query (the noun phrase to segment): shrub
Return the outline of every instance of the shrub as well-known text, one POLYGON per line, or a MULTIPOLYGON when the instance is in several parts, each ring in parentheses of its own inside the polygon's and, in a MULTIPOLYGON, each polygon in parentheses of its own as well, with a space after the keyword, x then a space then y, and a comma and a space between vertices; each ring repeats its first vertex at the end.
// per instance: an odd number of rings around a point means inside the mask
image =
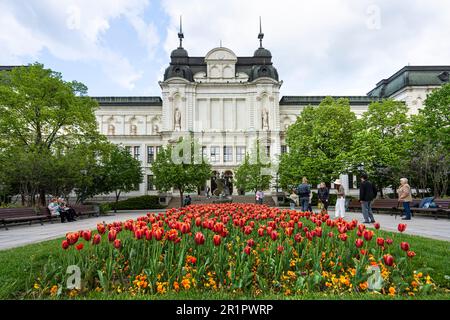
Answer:
POLYGON ((124 200, 118 202, 116 207, 116 203, 109 203, 110 209, 115 210, 113 209, 122 210, 135 210, 156 209, 160 209, 165 207, 159 204, 159 196, 144 195, 146 196, 135 197, 124 200))

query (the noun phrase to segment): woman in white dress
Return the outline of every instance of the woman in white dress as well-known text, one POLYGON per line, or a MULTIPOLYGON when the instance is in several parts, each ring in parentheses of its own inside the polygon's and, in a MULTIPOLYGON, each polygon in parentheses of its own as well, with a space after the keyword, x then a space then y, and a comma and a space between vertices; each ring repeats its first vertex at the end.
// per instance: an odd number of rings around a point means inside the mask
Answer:
POLYGON ((345 214, 345 190, 339 178, 334 183, 337 195, 336 205, 335 208, 335 217, 337 218, 341 217, 344 218, 345 214))

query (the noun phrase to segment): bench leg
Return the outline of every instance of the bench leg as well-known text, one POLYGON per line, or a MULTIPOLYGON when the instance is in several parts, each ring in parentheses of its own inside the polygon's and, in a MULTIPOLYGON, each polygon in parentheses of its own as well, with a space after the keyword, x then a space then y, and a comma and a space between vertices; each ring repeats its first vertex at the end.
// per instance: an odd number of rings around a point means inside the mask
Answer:
POLYGON ((4 224, 5 230, 9 230, 5 221, 4 224))

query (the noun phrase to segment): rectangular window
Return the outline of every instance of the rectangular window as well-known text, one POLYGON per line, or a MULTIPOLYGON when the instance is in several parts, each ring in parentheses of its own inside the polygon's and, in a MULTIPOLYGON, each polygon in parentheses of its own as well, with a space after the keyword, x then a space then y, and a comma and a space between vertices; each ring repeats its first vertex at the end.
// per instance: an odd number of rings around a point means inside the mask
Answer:
POLYGON ((152 191, 155 190, 154 181, 154 176, 152 175, 147 175, 147 189, 148 191, 152 191))
POLYGON ((212 146, 211 148, 210 146, 210 161, 213 162, 219 162, 220 160, 220 147, 216 146, 212 146))
POLYGON ((161 148, 161 146, 156 146, 156 155, 160 152, 161 148))
POLYGON ((133 156, 136 160, 140 160, 140 147, 138 146, 134 146, 133 149, 133 156))
POLYGON ((233 162, 233 148, 230 146, 224 146, 223 149, 224 158, 224 162, 233 162))
POLYGON ((205 160, 206 160, 208 156, 207 152, 207 148, 206 146, 202 146, 202 159, 205 160))
POLYGON ((269 157, 270 157, 270 146, 266 146, 266 156, 269 157))
POLYGON ((349 189, 353 189, 354 187, 353 174, 351 173, 349 173, 348 176, 349 189))
POLYGON ((152 146, 148 146, 147 149, 147 163, 153 163, 155 158, 155 152, 154 154, 155 148, 152 146))
POLYGON ((281 148, 281 154, 287 153, 287 145, 282 145, 281 148))
POLYGON ((246 147, 241 146, 237 146, 236 149, 236 162, 238 163, 242 163, 245 159, 246 147))

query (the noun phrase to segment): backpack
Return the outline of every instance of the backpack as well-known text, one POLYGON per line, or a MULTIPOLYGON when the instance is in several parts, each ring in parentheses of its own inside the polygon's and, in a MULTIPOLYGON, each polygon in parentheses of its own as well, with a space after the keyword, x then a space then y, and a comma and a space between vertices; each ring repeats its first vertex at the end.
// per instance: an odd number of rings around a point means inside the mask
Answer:
POLYGON ((300 184, 297 189, 297 194, 298 192, 299 197, 309 197, 310 193, 310 186, 306 184, 300 184))

